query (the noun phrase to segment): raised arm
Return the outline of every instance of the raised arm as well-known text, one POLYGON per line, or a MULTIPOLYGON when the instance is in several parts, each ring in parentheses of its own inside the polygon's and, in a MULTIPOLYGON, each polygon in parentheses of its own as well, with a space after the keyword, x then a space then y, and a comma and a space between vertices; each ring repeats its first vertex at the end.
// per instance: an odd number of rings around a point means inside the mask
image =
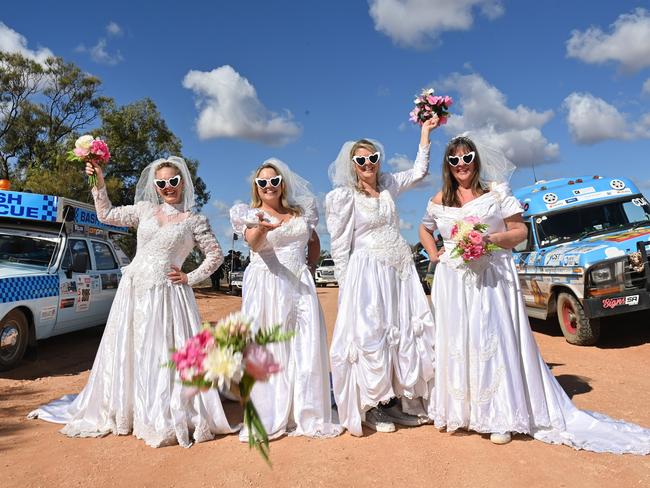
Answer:
POLYGON ((207 217, 203 215, 199 215, 195 217, 196 221, 193 225, 193 230, 194 240, 204 255, 205 258, 199 267, 193 271, 187 274, 187 283, 191 286, 208 278, 211 274, 215 272, 224 261, 222 249, 210 227, 207 217))
POLYGON ((331 254, 335 264, 335 273, 339 286, 340 291, 343 288, 349 259, 351 251, 354 231, 354 197, 351 190, 339 188, 328 193, 326 200, 326 221, 331 243, 331 254))
POLYGON ((110 225, 135 227, 139 224, 141 206, 135 205, 130 205, 118 207, 113 207, 106 190, 102 169, 96 165, 93 170, 93 165, 87 164, 86 173, 91 175, 94 170, 97 177, 97 186, 93 187, 91 191, 94 199, 96 212, 100 222, 110 225))
POLYGON ((438 126, 438 117, 434 115, 434 117, 424 122, 421 129, 420 141, 417 155, 413 167, 407 170, 391 174, 390 177, 394 182, 396 193, 398 194, 412 187, 419 182, 428 174, 429 164, 430 138, 430 132, 438 126))

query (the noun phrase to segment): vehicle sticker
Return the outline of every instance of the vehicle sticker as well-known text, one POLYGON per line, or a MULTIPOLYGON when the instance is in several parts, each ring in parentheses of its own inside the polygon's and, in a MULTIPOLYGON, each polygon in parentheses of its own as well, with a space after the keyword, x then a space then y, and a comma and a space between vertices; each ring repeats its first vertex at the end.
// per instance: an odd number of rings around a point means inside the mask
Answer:
POLYGON ((580 261, 580 257, 577 255, 565 255, 564 258, 564 265, 567 266, 576 266, 578 265, 580 261))
POLYGON ((646 228, 647 229, 635 229, 597 238, 609 241, 620 242, 650 234, 650 229, 646 228))
POLYGON ((610 185, 612 189, 619 190, 624 189, 626 185, 625 184, 622 180, 616 179, 614 179, 610 181, 610 185))
POLYGON ((40 312, 40 319, 42 322, 51 320, 55 318, 56 316, 56 310, 57 310, 56 306, 50 306, 52 307, 43 308, 40 312))
POLYGON ((574 195, 582 195, 590 193, 594 193, 596 191, 594 187, 586 187, 584 188, 574 189, 573 192, 574 195))
POLYGON ((92 294, 97 294, 101 293, 102 288, 101 277, 100 275, 93 275, 92 278, 91 286, 92 294))
POLYGON ((602 304, 603 308, 608 309, 612 309, 616 308, 620 306, 631 306, 638 305, 639 301, 639 295, 629 295, 631 296, 624 297, 606 298, 602 300, 602 304))
POLYGON ((76 306, 75 308, 76 312, 83 312, 88 310, 90 305, 91 297, 91 291, 92 280, 91 276, 87 275, 81 275, 77 277, 77 293, 76 306))
POLYGON ((583 194, 564 200, 558 200, 552 203, 548 203, 545 199, 544 201, 548 210, 562 207, 571 203, 588 201, 601 199, 609 197, 632 193, 631 188, 624 188, 620 189, 616 189, 596 192, 594 193, 583 194))
POLYGON ((543 195, 543 201, 547 204, 552 204, 558 201, 558 196, 554 193, 550 192, 543 195))
POLYGON ((76 296, 77 291, 76 282, 74 281, 65 281, 60 284, 60 295, 63 297, 73 295, 71 296, 76 296))
POLYGON ((605 249, 604 253, 607 258, 612 258, 622 256, 626 254, 625 251, 615 247, 607 247, 609 248, 605 249))
POLYGON ((102 284, 102 289, 106 290, 109 289, 117 289, 119 282, 119 275, 116 273, 105 273, 107 274, 102 274, 101 278, 102 284))
POLYGON ((66 299, 61 299, 60 304, 60 308, 63 309, 70 308, 74 307, 76 299, 74 298, 64 298, 66 299))
POLYGON ((636 206, 638 206, 640 207, 648 204, 647 200, 644 198, 635 198, 630 201, 636 206))

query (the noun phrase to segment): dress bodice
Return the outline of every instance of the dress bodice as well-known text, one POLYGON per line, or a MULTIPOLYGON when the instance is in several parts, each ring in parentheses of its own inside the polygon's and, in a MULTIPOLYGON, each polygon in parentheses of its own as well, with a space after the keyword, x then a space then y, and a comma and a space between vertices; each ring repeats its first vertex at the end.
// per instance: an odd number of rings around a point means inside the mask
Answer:
POLYGON ((214 272, 223 261, 222 251, 205 216, 191 212, 181 212, 175 207, 165 203, 158 205, 146 202, 140 202, 134 205, 113 208, 104 188, 100 190, 92 189, 99 221, 113 225, 137 227, 137 250, 131 264, 124 269, 124 277, 130 277, 136 282, 147 287, 169 283, 167 276, 173 266, 180 268, 196 244, 206 256, 203 262, 196 270, 188 273, 188 284, 192 285, 204 280, 214 272))
MULTIPOLYGON (((306 248, 312 233, 318 222, 318 216, 315 206, 309 213, 293 216, 278 227, 268 232, 263 247, 257 251, 250 250, 250 265, 254 267, 262 267, 275 272, 280 267, 286 268, 295 276, 299 276, 305 268, 306 262, 306 248)), ((236 233, 243 236, 246 228, 254 226, 258 220, 258 214, 262 211, 257 208, 251 208, 243 203, 233 206, 230 213, 232 226, 236 233)), ((263 211, 264 219, 272 223, 279 223, 278 219, 263 211)))

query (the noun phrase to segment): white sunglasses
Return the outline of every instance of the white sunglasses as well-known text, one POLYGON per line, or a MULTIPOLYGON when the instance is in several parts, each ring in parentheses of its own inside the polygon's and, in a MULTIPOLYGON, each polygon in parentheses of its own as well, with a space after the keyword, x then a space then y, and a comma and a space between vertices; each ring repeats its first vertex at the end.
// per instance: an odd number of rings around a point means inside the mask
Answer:
POLYGON ((155 184, 160 190, 165 189, 168 185, 173 188, 176 188, 180 183, 182 179, 180 174, 168 179, 154 179, 155 184))
POLYGON ((259 178, 255 178, 255 182, 258 187, 262 189, 267 187, 267 185, 269 185, 273 187, 277 187, 281 184, 282 180, 282 175, 277 175, 277 176, 267 179, 259 178))
POLYGON ((352 158, 353 162, 360 166, 364 166, 366 162, 366 158, 371 164, 375 165, 379 162, 380 156, 380 152, 378 151, 368 156, 353 156, 352 158))
POLYGON ((472 163, 475 157, 475 152, 471 150, 471 152, 464 154, 460 156, 448 156, 448 162, 451 166, 455 167, 459 165, 459 164, 463 164, 468 165, 472 163))

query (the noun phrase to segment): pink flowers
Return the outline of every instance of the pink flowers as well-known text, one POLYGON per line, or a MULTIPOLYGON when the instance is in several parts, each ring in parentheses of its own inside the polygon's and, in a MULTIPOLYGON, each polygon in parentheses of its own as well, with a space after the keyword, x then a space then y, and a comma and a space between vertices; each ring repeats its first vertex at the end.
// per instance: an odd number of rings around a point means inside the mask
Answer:
POLYGON ((475 216, 468 216, 463 219, 455 223, 451 231, 451 237, 456 244, 455 248, 451 251, 451 256, 456 258, 461 257, 465 264, 478 260, 494 251, 499 250, 500 247, 486 240, 488 225, 480 222, 479 218, 475 216))
POLYGON ((433 96, 434 89, 426 89, 414 100, 415 108, 409 114, 410 121, 421 126, 425 121, 433 117, 434 114, 439 117, 439 124, 442 125, 447 122, 449 115, 448 109, 453 103, 453 99, 448 96, 433 96))
MULTIPOLYGON (((87 134, 78 138, 75 142, 75 148, 68 153, 68 160, 72 161, 85 163, 89 162, 99 166, 106 164, 110 158, 110 152, 106 143, 102 140, 98 138, 93 138, 93 136, 87 134)), ((89 184, 92 186, 96 185, 96 177, 94 174, 89 176, 89 184)))
POLYGON ((257 381, 267 381, 270 376, 280 371, 280 365, 276 362, 271 352, 265 347, 253 343, 247 346, 244 351, 244 358, 245 372, 257 381))
POLYGON ((204 330, 188 340, 186 344, 179 350, 172 354, 172 361, 179 372, 179 375, 182 381, 192 381, 198 376, 205 374, 204 363, 208 350, 214 345, 214 339, 209 330, 204 330))

